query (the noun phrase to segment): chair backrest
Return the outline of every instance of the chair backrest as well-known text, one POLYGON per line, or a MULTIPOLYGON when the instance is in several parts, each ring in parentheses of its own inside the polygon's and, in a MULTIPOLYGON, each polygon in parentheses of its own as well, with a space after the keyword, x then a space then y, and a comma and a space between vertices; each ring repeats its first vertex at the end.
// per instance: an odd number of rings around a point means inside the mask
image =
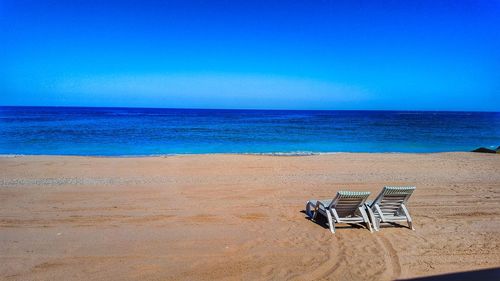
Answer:
POLYGON ((416 187, 412 186, 404 187, 391 187, 385 186, 382 191, 373 202, 371 205, 372 208, 375 204, 378 204, 381 210, 384 215, 394 215, 399 213, 402 204, 406 204, 416 187))
POLYGON ((345 217, 353 214, 357 211, 359 206, 363 205, 370 194, 370 192, 365 192, 343 191, 338 191, 335 198, 332 201, 329 207, 331 208, 335 208, 339 217, 345 217))

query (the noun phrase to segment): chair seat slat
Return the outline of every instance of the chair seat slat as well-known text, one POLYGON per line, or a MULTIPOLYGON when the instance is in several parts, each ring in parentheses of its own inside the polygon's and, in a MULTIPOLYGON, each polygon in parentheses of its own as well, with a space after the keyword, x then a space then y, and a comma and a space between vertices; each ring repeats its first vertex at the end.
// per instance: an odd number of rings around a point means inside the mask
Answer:
POLYGON ((411 218, 406 208, 406 203, 412 194, 416 187, 392 187, 386 186, 377 197, 374 201, 370 201, 367 205, 369 209, 369 213, 373 216, 378 217, 381 221, 386 222, 392 222, 407 221, 411 229, 413 229, 412 222, 411 218))
MULTIPOLYGON (((333 200, 311 200, 306 203, 306 212, 311 215, 310 208, 314 208, 321 214, 328 218, 331 232, 334 233, 335 228, 334 226, 335 222, 359 223, 364 222, 371 232, 371 225, 363 207, 366 200, 370 194, 370 192, 339 191, 333 200), (322 204, 316 204, 318 201, 322 204)), ((312 218, 315 218, 316 214, 312 214, 312 218)))

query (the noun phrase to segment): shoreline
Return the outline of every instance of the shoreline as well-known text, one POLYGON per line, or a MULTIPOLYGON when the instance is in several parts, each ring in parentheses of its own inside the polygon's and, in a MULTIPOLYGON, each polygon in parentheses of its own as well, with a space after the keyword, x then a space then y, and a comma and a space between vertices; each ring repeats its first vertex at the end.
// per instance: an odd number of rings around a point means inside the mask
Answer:
MULTIPOLYGON (((119 159, 124 158, 161 158, 183 156, 219 156, 217 155, 226 156, 275 156, 292 157, 296 156, 299 157, 310 156, 333 155, 343 154, 362 155, 374 155, 378 154, 387 155, 399 154, 404 155, 418 155, 441 154, 459 154, 464 153, 466 154, 471 153, 478 154, 477 152, 467 151, 443 151, 441 152, 306 152, 302 153, 290 152, 252 153, 231 153, 233 152, 225 153, 186 153, 164 154, 138 155, 85 155, 63 154, 0 154, 0 158, 9 158, 32 157, 70 157, 93 158, 115 158, 119 159)), ((483 155, 488 153, 478 153, 483 155)))

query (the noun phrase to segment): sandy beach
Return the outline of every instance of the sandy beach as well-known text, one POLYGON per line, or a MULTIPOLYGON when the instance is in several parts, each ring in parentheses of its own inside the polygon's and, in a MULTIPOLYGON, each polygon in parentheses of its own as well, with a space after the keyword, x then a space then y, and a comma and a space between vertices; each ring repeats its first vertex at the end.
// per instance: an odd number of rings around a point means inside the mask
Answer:
POLYGON ((0 280, 334 280, 393 280, 500 267, 500 156, 470 153, 403 154, 342 154, 298 156, 221 155, 197 155, 133 158, 117 158, 30 156, 0 158, 0 280), (337 190, 371 191, 373 199, 384 185, 413 185, 417 188, 408 205, 416 230, 393 226, 383 227, 380 232, 371 233, 363 227, 339 226, 335 235, 331 234, 324 223, 313 223, 303 213, 305 201, 311 198, 332 198, 337 190))

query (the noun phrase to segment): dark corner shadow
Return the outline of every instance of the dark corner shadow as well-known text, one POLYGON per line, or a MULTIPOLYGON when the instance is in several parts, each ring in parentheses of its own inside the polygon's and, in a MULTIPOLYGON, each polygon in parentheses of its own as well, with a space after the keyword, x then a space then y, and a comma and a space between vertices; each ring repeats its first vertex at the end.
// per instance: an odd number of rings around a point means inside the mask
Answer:
MULTIPOLYGON (((314 221, 309 218, 306 213, 305 210, 301 210, 300 213, 306 214, 304 218, 304 219, 308 220, 325 229, 329 229, 328 224, 327 225, 328 221, 327 218, 322 215, 318 215, 314 221)), ((349 228, 360 228, 360 229, 364 228, 364 226, 359 224, 343 224, 337 225, 336 223, 335 227, 338 229, 349 228)))
POLYGON ((489 269, 479 270, 464 272, 454 273, 438 275, 423 277, 408 279, 397 279, 403 281, 403 280, 410 281, 455 281, 478 280, 500 280, 500 268, 493 268, 489 269))

